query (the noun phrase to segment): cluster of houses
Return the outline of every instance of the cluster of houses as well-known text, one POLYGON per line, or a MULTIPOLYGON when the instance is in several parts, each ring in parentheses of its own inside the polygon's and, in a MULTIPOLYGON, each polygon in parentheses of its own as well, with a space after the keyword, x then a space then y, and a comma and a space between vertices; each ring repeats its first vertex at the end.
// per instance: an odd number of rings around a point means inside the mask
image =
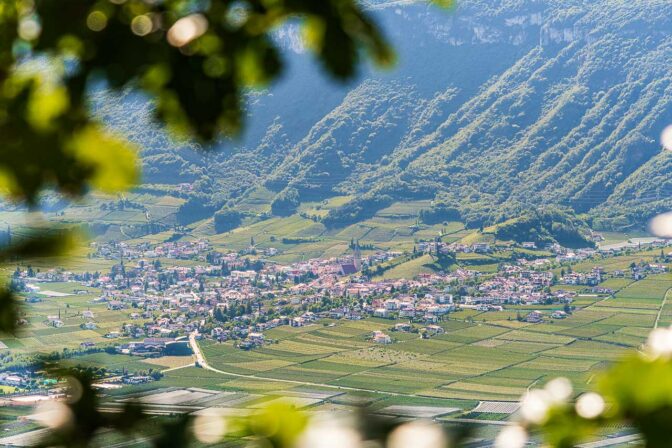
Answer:
POLYGON ((20 373, 14 372, 4 372, 0 374, 0 385, 15 387, 22 387, 26 386, 29 382, 29 378, 25 375, 20 373))
POLYGON ((560 283, 567 285, 578 285, 595 286, 602 282, 605 275, 605 271, 600 267, 594 267, 590 273, 571 272, 566 274, 560 279, 560 283))
MULTIPOLYGON (((595 287, 607 278, 622 278, 629 277, 635 280, 640 280, 645 278, 651 274, 662 274, 668 272, 668 266, 663 264, 651 263, 638 265, 634 264, 628 270, 616 269, 610 272, 606 272, 603 268, 597 266, 592 268, 591 272, 586 273, 578 272, 573 272, 567 273, 560 279, 560 283, 568 285, 583 285, 595 287)), ((599 288, 594 288, 595 292, 599 292, 599 288)))
POLYGON ((399 318, 414 319, 426 322, 437 322, 441 316, 445 315, 455 310, 455 306, 452 294, 441 293, 436 295, 429 293, 419 299, 417 295, 402 294, 394 298, 377 298, 372 301, 373 315, 374 317, 388 318, 392 317, 399 318))
MULTIPOLYGON (((544 322, 545 316, 541 311, 532 311, 525 316, 524 321, 530 323, 540 323, 544 322)), ((549 314, 552 319, 565 319, 568 315, 566 311, 560 310, 556 310, 549 314)))
POLYGON ((206 240, 202 239, 195 241, 188 241, 170 242, 153 245, 146 243, 134 245, 127 244, 123 242, 104 242, 100 243, 96 242, 91 243, 94 257, 116 260, 122 258, 128 260, 162 258, 187 260, 201 257, 206 253, 211 250, 210 243, 206 240))
POLYGON ((553 276, 552 272, 534 270, 518 265, 503 265, 497 274, 488 280, 482 282, 478 287, 479 295, 464 298, 465 303, 471 305, 491 305, 518 304, 535 304, 565 301, 567 297, 563 291, 550 292, 549 288, 553 283, 553 276))
MULTIPOLYGON (((391 251, 381 251, 363 257, 356 247, 352 256, 308 260, 287 265, 264 262, 262 258, 246 257, 237 252, 222 253, 214 250, 206 239, 188 242, 173 242, 157 244, 93 243, 91 256, 119 261, 106 273, 73 273, 55 269, 38 272, 17 270, 16 277, 31 282, 77 282, 77 288, 85 293, 92 287, 103 291, 93 302, 127 315, 127 322, 119 328, 110 328, 104 336, 109 339, 124 338, 118 352, 142 356, 155 356, 184 348, 186 340, 179 338, 196 331, 217 341, 234 340, 241 349, 251 349, 270 342, 263 332, 282 325, 300 327, 324 318, 357 320, 372 317, 404 320, 424 325, 423 334, 433 335, 440 331, 439 322, 458 308, 474 308, 480 311, 497 311, 508 305, 570 304, 576 292, 551 287, 559 284, 597 287, 607 277, 625 276, 626 272, 615 270, 608 273, 597 267, 587 273, 563 273, 559 279, 548 268, 554 262, 547 258, 523 259, 499 266, 497 272, 485 275, 474 270, 460 268, 448 273, 441 272, 421 274, 412 279, 373 280, 363 275, 364 267, 377 265, 402 254, 391 251), (186 259, 198 262, 191 265, 165 263, 166 259, 186 259)), ((436 242, 419 243, 419 250, 486 253, 494 249, 489 243, 464 244, 436 242)), ((571 251, 555 244, 544 248, 555 254, 555 261, 581 260, 597 254, 593 249, 571 251)), ((637 278, 668 270, 662 263, 631 267, 629 274, 637 278)), ((86 310, 79 315, 82 329, 93 330, 99 326, 94 311, 86 310)), ((64 326, 66 319, 59 314, 44 317, 49 324, 57 328, 64 326)), ((381 331, 371 335, 374 342, 387 343, 389 336, 381 331)), ((543 322, 543 313, 533 312, 524 318, 529 322, 543 322)), ((550 316, 556 319, 567 317, 561 310, 550 316)), ((524 243, 523 248, 536 249, 535 243, 524 243)), ((406 331, 403 323, 394 331, 406 331)))
POLYGON ((490 243, 482 242, 478 242, 473 244, 449 243, 437 240, 433 241, 422 241, 418 243, 417 248, 420 251, 426 253, 441 253, 445 254, 452 253, 478 253, 485 254, 493 252, 494 248, 490 243))

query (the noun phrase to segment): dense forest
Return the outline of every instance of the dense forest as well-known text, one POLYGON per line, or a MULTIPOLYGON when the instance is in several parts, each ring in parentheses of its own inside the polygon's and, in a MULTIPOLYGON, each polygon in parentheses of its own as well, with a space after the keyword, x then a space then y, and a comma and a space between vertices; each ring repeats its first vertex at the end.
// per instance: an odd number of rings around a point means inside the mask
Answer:
POLYGON ((516 241, 520 243, 527 241, 533 242, 539 245, 556 242, 565 247, 574 248, 590 247, 595 245, 586 236, 589 232, 587 224, 583 221, 563 211, 551 208, 546 208, 542 210, 526 211, 522 216, 504 222, 496 226, 495 235, 498 240, 516 241))
POLYGON ((456 8, 444 12, 420 3, 368 2, 400 54, 397 69, 382 73, 365 70, 356 82, 343 86, 324 77, 309 76, 315 65, 300 47, 297 28, 285 27, 276 34, 290 56, 287 76, 267 91, 250 92, 247 98, 250 120, 245 134, 237 141, 221 141, 217 151, 174 140, 148 121, 151 104, 131 92, 118 98, 98 91, 95 104, 110 126, 123 130, 144 147, 143 164, 145 185, 190 183, 190 204, 183 217, 194 220, 223 209, 216 219, 219 229, 229 229, 241 220, 229 211, 243 198, 259 186, 271 190, 276 197, 268 203, 269 212, 280 217, 294 213, 301 203, 345 194, 355 198, 322 218, 326 226, 341 226, 364 219, 397 200, 430 199, 435 204, 421 215, 426 223, 460 219, 472 227, 486 226, 520 216, 542 205, 553 205, 588 217, 596 229, 618 229, 643 226, 649 217, 672 206, 672 156, 659 148, 659 133, 672 119, 672 75, 667 68, 672 55, 672 3, 642 0, 622 1, 460 0, 456 8))

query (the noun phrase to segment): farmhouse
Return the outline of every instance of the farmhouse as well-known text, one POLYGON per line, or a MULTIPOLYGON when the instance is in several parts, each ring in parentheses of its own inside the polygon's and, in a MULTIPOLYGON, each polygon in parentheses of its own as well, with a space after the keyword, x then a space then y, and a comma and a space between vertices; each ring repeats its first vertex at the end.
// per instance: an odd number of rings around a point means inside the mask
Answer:
POLYGON ((122 381, 123 381, 124 384, 129 384, 134 385, 146 383, 153 381, 152 377, 148 376, 143 376, 136 375, 132 376, 124 377, 122 381))
POLYGON ((389 335, 386 334, 381 331, 377 330, 372 332, 372 338, 373 342, 383 344, 390 344, 392 341, 389 335))
POLYGON ((476 243, 472 245, 472 247, 473 251, 477 253, 488 253, 492 251, 490 244, 486 243, 476 243))
POLYGON ((437 325, 429 325, 424 328, 425 333, 431 336, 443 334, 445 333, 445 330, 441 327, 437 325))
POLYGON ((395 331, 406 332, 410 332, 412 329, 413 328, 411 324, 409 323, 397 323, 396 325, 395 323, 394 329, 395 331))
POLYGON ((555 311, 551 314, 551 316, 552 318, 557 319, 564 319, 567 317, 567 313, 563 311, 559 310, 555 311))
POLYGON ((263 344, 265 339, 263 334, 262 333, 252 332, 254 333, 249 333, 247 339, 254 344, 258 344, 259 345, 263 344))
POLYGON ((543 314, 539 311, 532 311, 526 316, 525 320, 529 323, 539 323, 543 322, 543 314))
POLYGON ((29 381, 20 375, 16 374, 6 373, 2 373, 4 374, 0 374, 0 384, 12 386, 21 386, 27 383, 29 381))
POLYGON ((109 301, 107 307, 110 310, 120 310, 124 308, 125 308, 125 304, 120 301, 109 301))
POLYGON ((387 318, 389 316, 389 312, 387 309, 383 308, 378 308, 374 310, 374 316, 377 317, 387 318))

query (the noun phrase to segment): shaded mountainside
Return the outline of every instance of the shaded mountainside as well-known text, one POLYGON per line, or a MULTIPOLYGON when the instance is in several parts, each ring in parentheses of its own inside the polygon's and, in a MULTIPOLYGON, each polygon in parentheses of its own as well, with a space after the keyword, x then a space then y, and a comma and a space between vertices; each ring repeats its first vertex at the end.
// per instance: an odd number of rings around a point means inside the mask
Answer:
POLYGON ((447 13, 414 2, 368 2, 399 50, 400 64, 392 73, 366 72, 353 84, 341 87, 315 75, 316 66, 302 53, 296 30, 289 27, 277 35, 287 49, 289 68, 286 78, 269 92, 250 94, 250 120, 247 132, 239 141, 221 144, 227 148, 208 156, 171 141, 147 122, 149 105, 129 94, 123 101, 101 101, 101 113, 115 126, 125 129, 144 146, 145 183, 193 182, 198 196, 213 208, 232 207, 263 186, 277 196, 271 213, 286 214, 300 202, 320 200, 341 194, 355 197, 351 202, 328 212, 324 224, 336 226, 363 219, 395 200, 432 199, 434 206, 425 216, 438 218, 447 210, 472 226, 501 222, 540 205, 557 205, 587 215, 596 228, 620 228, 643 225, 650 215, 672 207, 672 155, 659 149, 658 134, 672 119, 672 33, 672 3, 660 0, 583 0, 459 0, 457 8, 447 13))

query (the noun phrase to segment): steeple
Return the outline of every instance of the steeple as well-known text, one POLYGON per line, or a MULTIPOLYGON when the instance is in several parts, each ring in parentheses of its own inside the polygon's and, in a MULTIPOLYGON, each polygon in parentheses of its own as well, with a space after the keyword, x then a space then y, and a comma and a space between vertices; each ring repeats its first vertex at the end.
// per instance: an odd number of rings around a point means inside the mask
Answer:
POLYGON ((355 268, 358 273, 361 269, 361 254, 358 240, 355 245, 354 254, 354 258, 353 263, 355 268))

